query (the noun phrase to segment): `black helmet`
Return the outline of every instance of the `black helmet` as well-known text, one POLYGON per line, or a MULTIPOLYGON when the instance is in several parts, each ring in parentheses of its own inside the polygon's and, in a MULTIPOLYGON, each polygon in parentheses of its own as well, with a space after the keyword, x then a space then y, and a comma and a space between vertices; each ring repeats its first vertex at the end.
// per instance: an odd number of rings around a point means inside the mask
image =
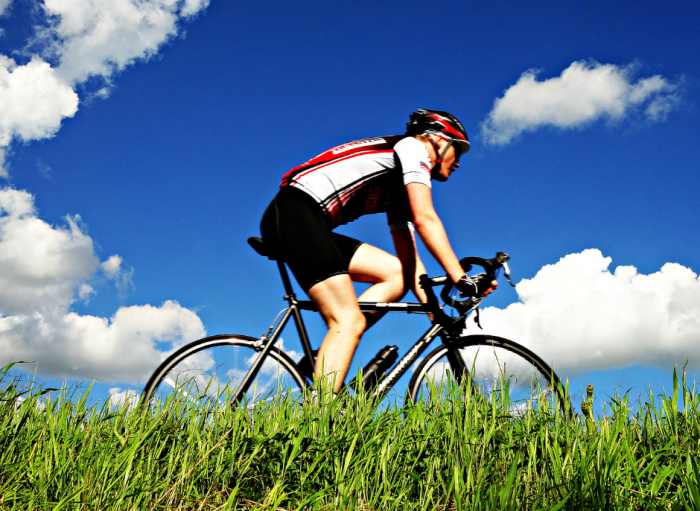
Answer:
POLYGON ((410 115, 410 120, 407 124, 407 136, 436 134, 450 139, 459 145, 462 154, 466 153, 470 148, 470 143, 463 125, 452 115, 443 111, 436 111, 424 109, 419 109, 410 115))

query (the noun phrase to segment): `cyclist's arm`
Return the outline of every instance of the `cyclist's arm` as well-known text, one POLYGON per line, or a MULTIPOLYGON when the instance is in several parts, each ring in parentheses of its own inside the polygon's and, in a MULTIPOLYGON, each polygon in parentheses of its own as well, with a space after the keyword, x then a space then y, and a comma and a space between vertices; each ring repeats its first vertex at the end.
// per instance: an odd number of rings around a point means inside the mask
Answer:
POLYGON ((406 288, 409 288, 420 302, 424 303, 428 300, 424 291, 420 286, 418 280, 419 276, 427 272, 418 254, 413 231, 406 225, 397 225, 401 222, 393 222, 391 215, 387 215, 391 228, 391 232, 396 254, 401 263, 403 271, 403 278, 406 288))
POLYGON ((415 228, 426 247, 431 254, 443 268, 453 282, 457 282, 464 273, 458 259, 453 251, 442 223, 434 209, 432 198, 431 188, 421 183, 408 183, 406 187, 413 216, 415 228))

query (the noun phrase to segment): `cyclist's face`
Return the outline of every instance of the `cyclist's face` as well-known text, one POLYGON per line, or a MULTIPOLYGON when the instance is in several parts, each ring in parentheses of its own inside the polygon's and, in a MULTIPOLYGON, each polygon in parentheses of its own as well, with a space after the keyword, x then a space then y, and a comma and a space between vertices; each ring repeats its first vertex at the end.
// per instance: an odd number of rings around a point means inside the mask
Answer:
MULTIPOLYGON (((448 180, 452 172, 458 168, 459 164, 456 159, 455 147, 453 144, 448 150, 444 157, 440 168, 434 171, 432 177, 439 182, 444 182, 448 180)), ((438 143, 438 144, 442 152, 444 146, 449 142, 443 140, 444 143, 438 143)))

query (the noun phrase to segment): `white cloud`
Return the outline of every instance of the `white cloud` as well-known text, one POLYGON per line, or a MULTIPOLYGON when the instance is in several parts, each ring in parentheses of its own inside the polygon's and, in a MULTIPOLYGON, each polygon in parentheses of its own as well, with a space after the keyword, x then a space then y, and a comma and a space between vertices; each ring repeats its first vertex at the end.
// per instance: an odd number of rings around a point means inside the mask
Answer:
POLYGON ((92 240, 77 225, 77 217, 68 217, 66 228, 54 228, 36 216, 32 196, 26 192, 7 188, 0 191, 0 313, 7 315, 23 314, 29 311, 53 310, 71 303, 75 287, 81 282, 89 278, 99 264, 94 254, 92 240))
POLYGON ((0 55, 0 177, 5 177, 7 173, 2 166, 6 149, 14 137, 27 141, 52 137, 59 130, 62 119, 73 116, 77 111, 78 95, 56 75, 56 71, 40 58, 35 56, 26 65, 17 66, 14 60, 0 55))
POLYGON ((578 61, 573 63, 558 76, 541 81, 537 80, 538 70, 529 70, 522 74, 518 81, 504 92, 503 97, 496 99, 492 110, 481 126, 486 143, 494 145, 505 145, 522 133, 546 126, 568 129, 580 128, 600 118, 618 121, 636 112, 649 121, 663 121, 667 114, 678 105, 680 98, 679 85, 659 75, 633 81, 639 66, 635 65, 619 66, 591 61, 578 61))
POLYGON ((172 349, 206 334, 199 316, 171 300, 158 307, 149 305, 122 307, 110 318, 79 315, 69 309, 77 299, 86 299, 96 291, 87 282, 99 268, 117 275, 123 274, 121 257, 113 256, 101 264, 94 253, 93 241, 80 227, 76 218, 67 218, 67 227, 54 227, 38 218, 31 195, 23 191, 4 189, 0 191, 0 366, 14 360, 37 360, 39 374, 53 377, 128 382, 143 381, 165 356, 156 343, 168 343, 172 349))
POLYGON ((209 5, 209 0, 185 0, 184 4, 181 10, 181 15, 188 17, 195 16, 209 5))
POLYGON ((118 255, 112 255, 100 265, 102 271, 108 279, 114 281, 117 288, 123 296, 129 289, 133 288, 133 276, 134 270, 133 268, 126 270, 122 268, 122 258, 118 255))
POLYGON ((595 248, 580 253, 567 255, 554 264, 545 266, 531 279, 524 279, 515 287, 521 301, 502 309, 487 307, 482 312, 481 322, 486 332, 507 337, 522 343, 554 365, 555 370, 570 371, 614 368, 642 364, 668 368, 687 359, 694 368, 700 366, 700 280, 692 270, 675 263, 667 263, 657 272, 649 275, 639 274, 634 266, 618 266, 612 273, 609 268, 611 260, 595 248))
MULTIPOLYGON (((208 6, 208 0, 44 0, 42 5, 47 25, 36 28, 37 34, 30 46, 38 51, 27 64, 19 65, 11 58, 0 54, 0 177, 7 177, 6 160, 8 148, 14 138, 25 142, 51 137, 57 132, 64 118, 73 116, 77 112, 79 99, 74 89, 91 77, 102 77, 108 84, 94 94, 105 99, 109 94, 109 80, 112 75, 138 60, 152 58, 162 45, 180 33, 179 21, 195 16, 208 6), (52 67, 46 60, 59 62, 57 67, 52 67)), ((0 15, 9 5, 9 0, 0 0, 0 15)))
POLYGON ((47 50, 61 61, 57 72, 70 83, 79 83, 92 76, 101 76, 107 78, 139 59, 147 59, 156 54, 161 45, 176 35, 179 31, 178 22, 181 17, 189 17, 196 14, 209 3, 201 0, 188 0, 184 2, 173 0, 150 0, 136 2, 132 0, 44 0, 44 11, 55 20, 44 33, 44 38, 50 42, 47 50))
POLYGON ((96 293, 95 289, 88 284, 83 282, 79 284, 78 289, 78 293, 79 299, 85 301, 89 301, 90 296, 96 293))
POLYGON ((105 261, 101 265, 102 269, 108 277, 113 278, 117 277, 121 271, 122 258, 117 254, 111 256, 105 261))
POLYGON ((111 409, 120 408, 125 405, 129 408, 134 408, 138 404, 139 396, 134 390, 129 389, 123 390, 117 386, 108 390, 109 394, 110 406, 111 409))

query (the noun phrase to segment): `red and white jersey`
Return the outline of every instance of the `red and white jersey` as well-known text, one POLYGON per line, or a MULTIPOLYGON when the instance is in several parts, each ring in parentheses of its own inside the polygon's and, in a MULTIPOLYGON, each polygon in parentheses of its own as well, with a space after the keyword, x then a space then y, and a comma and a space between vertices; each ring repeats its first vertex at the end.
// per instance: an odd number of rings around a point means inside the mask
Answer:
POLYGON ((330 220, 331 228, 350 222, 363 215, 384 212, 396 213, 410 220, 412 216, 405 186, 409 183, 419 183, 431 186, 431 162, 424 144, 412 137, 396 135, 358 140, 331 149, 288 172, 283 178, 281 187, 292 186, 305 192, 316 200, 330 220))

